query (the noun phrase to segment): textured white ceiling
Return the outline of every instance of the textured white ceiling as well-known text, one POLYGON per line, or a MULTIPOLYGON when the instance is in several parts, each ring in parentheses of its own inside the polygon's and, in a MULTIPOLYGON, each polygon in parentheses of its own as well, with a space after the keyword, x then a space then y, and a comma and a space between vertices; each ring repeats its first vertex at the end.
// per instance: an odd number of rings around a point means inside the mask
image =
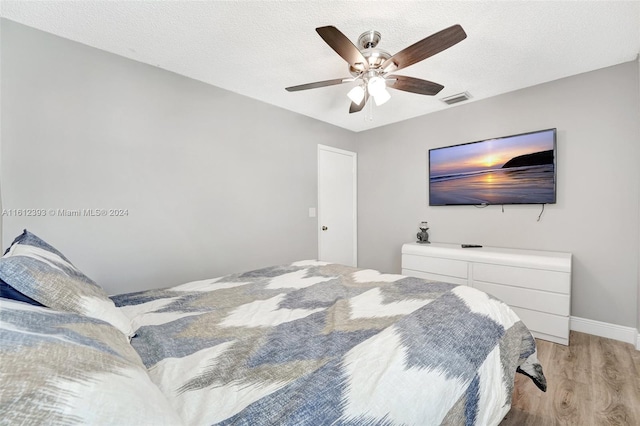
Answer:
POLYGON ((366 130, 451 107, 438 99, 467 90, 473 101, 549 81, 633 60, 640 52, 640 1, 469 1, 298 1, 27 1, 1 0, 0 15, 11 20, 132 59, 165 69, 354 131, 366 130), (314 31, 317 26, 334 25, 355 43, 359 35, 370 29, 383 34, 379 47, 393 54, 413 43, 453 24, 461 24, 469 37, 457 45, 397 73, 440 83, 446 87, 435 98, 393 90, 390 102, 372 109, 373 121, 366 121, 364 113, 349 114, 347 92, 354 83, 290 93, 283 89, 288 86, 349 76, 347 65, 314 31))

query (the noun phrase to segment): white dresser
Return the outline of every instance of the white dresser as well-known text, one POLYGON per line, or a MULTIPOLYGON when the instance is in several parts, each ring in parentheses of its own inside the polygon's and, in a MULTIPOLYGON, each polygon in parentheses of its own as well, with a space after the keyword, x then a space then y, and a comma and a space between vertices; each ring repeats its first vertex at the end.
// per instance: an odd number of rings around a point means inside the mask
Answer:
POLYGON ((535 337, 554 342, 568 345, 571 290, 571 253, 485 247, 479 248, 463 248, 458 244, 433 243, 429 244, 407 243, 402 246, 402 275, 417 277, 474 287, 495 296, 511 306, 535 337))

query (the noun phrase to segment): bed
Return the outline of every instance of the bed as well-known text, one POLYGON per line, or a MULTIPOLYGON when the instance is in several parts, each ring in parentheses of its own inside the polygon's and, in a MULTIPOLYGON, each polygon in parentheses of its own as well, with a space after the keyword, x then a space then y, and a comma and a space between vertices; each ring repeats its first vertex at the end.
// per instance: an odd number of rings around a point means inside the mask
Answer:
POLYGON ((178 285, 174 287, 110 296, 53 247, 25 229, 0 260, 0 276, 3 288, 0 313, 0 416, 11 424, 302 425, 498 425, 510 408, 515 373, 527 375, 544 392, 547 382, 536 356, 535 340, 516 314, 502 301, 473 288, 309 260, 178 285))

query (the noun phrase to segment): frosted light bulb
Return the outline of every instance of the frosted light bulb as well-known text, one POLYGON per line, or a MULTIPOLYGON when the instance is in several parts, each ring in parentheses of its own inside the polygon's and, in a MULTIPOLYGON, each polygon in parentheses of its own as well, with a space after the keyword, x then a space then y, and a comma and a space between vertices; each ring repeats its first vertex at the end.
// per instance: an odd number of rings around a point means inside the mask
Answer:
POLYGON ((360 105, 363 99, 364 99, 365 93, 364 88, 361 86, 357 86, 353 88, 348 92, 348 96, 355 104, 360 105))
POLYGON ((376 106, 379 106, 385 103, 389 100, 391 96, 389 92, 388 92, 385 87, 382 91, 380 91, 375 95, 373 95, 376 106))
POLYGON ((380 93, 384 91, 386 91, 386 83, 384 79, 376 76, 369 79, 367 87, 370 94, 375 97, 376 96, 380 93))

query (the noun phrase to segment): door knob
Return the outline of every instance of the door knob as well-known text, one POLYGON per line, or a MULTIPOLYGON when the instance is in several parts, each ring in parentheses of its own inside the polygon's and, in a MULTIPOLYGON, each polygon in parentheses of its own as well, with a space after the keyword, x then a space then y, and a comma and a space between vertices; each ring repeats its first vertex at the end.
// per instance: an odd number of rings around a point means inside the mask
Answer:
POLYGON ((326 226, 322 226, 321 230, 322 229, 324 231, 326 231, 328 228, 326 226))

